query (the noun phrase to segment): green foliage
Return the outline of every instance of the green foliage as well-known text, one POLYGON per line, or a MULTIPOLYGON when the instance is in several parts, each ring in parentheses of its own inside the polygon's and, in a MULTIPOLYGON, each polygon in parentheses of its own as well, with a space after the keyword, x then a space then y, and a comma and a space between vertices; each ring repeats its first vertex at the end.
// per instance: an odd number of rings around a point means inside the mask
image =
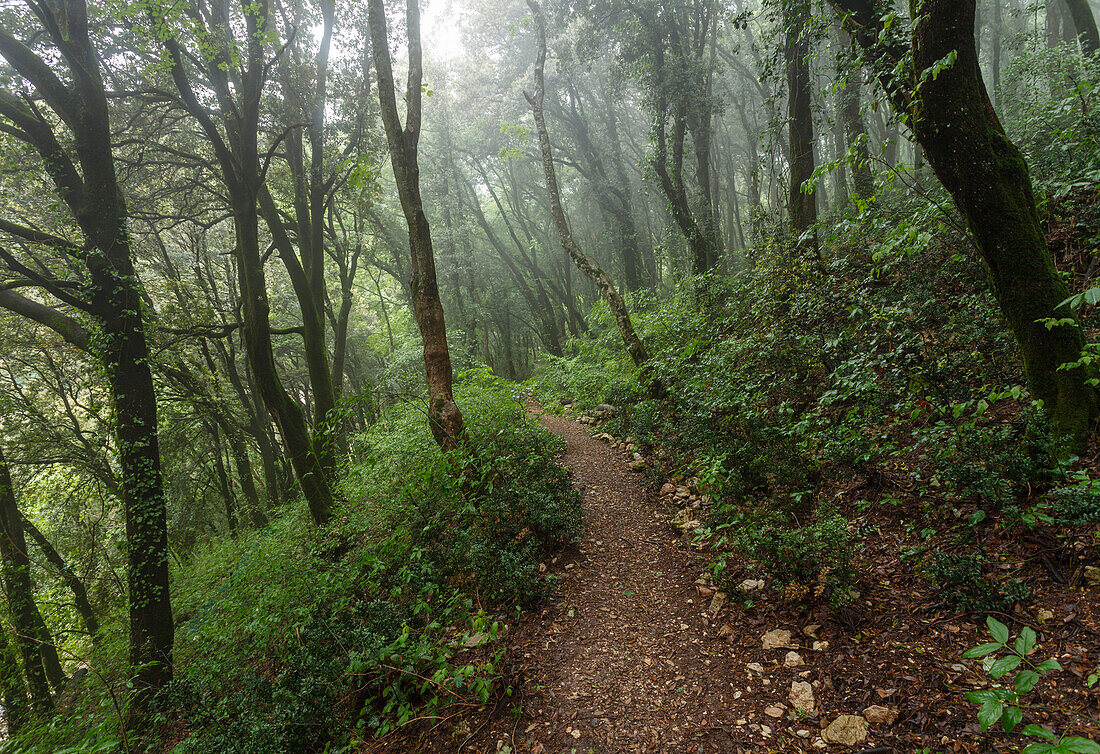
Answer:
POLYGON ((916 433, 916 446, 937 470, 930 480, 933 485, 941 486, 952 499, 970 501, 1000 509, 1010 506, 1032 483, 1049 478, 1055 473, 1049 434, 1041 412, 1032 406, 1024 410, 1020 428, 1001 424, 991 424, 981 416, 963 416, 973 410, 968 406, 961 406, 958 418, 944 418, 916 433))
POLYGON ((562 398, 572 399, 580 408, 591 408, 604 402, 617 406, 642 399, 643 393, 638 382, 637 369, 624 349, 612 316, 605 302, 600 302, 594 306, 588 318, 595 334, 593 338, 576 338, 570 341, 572 356, 558 357, 543 355, 535 374, 527 381, 544 407, 551 408, 558 406, 562 398))
POLYGON ((1057 520, 1072 526, 1079 526, 1100 523, 1100 485, 1094 480, 1088 479, 1086 475, 1078 484, 1053 490, 1051 494, 1053 499, 1052 514, 1057 520))
POLYGON ((1095 182, 1100 164, 1100 123, 1096 111, 1097 98, 1100 94, 1100 60, 1080 56, 1076 44, 1050 47, 1040 40, 1031 40, 1013 58, 1003 77, 1003 95, 1015 105, 1005 109, 1004 125, 1010 137, 1025 153, 1040 192, 1049 199, 1065 196, 1084 180, 1095 182))
MULTIPOLYGON (((1025 712, 1031 707, 1024 700, 1044 675, 1061 670, 1059 663, 1052 658, 1036 663, 1029 657, 1036 648, 1038 636, 1030 627, 1024 627, 1019 635, 1013 639, 1007 626, 994 618, 989 616, 985 622, 993 641, 976 646, 966 651, 963 656, 970 659, 983 658, 982 666, 992 680, 1001 682, 989 688, 965 693, 967 700, 980 706, 976 717, 984 732, 999 723, 1004 732, 1011 733, 1022 723, 1025 712)), ((1029 724, 1019 730, 1023 735, 1040 738, 1043 742, 1031 743, 1023 749, 1024 754, 1100 754, 1100 744, 1080 737, 1061 736, 1039 725, 1029 724)))
POLYGON ((741 519, 732 536, 733 543, 768 573, 776 586, 789 602, 805 602, 825 598, 836 607, 851 601, 854 595, 853 555, 858 549, 849 522, 835 512, 823 509, 818 511, 813 521, 801 526, 774 512, 757 513, 741 519))
MULTIPOLYGON (((455 393, 465 412, 468 431, 459 450, 444 455, 429 435, 420 404, 398 403, 353 443, 357 461, 346 471, 340 491, 344 503, 326 529, 316 529, 301 505, 281 507, 265 530, 241 531, 237 538, 214 538, 173 570, 173 596, 176 615, 176 673, 165 703, 174 716, 158 734, 173 739, 179 752, 296 752, 342 746, 385 734, 452 703, 483 704, 500 692, 500 651, 495 645, 505 629, 501 616, 544 595, 552 583, 539 573, 539 563, 552 549, 577 538, 581 520, 579 497, 554 459, 563 443, 526 414, 515 386, 482 369, 460 374, 455 393)), ((117 735, 111 738, 109 695, 95 684, 89 687, 80 713, 57 719, 5 746, 12 751, 117 750, 117 735)), ((124 644, 108 640, 126 632, 107 629, 104 657, 125 657, 124 644)))
POLYGON ((1010 611, 1015 603, 1025 601, 1030 595, 1030 589, 1019 580, 1011 577, 995 580, 987 558, 981 554, 961 554, 945 552, 934 552, 924 567, 924 574, 940 587, 943 598, 955 608, 978 612, 996 611, 1003 612, 1010 611))
POLYGON ((123 750, 123 736, 120 731, 119 718, 113 715, 68 714, 63 716, 55 716, 23 728, 17 737, 9 738, 0 744, 0 750, 6 754, 97 754, 115 754, 123 750))

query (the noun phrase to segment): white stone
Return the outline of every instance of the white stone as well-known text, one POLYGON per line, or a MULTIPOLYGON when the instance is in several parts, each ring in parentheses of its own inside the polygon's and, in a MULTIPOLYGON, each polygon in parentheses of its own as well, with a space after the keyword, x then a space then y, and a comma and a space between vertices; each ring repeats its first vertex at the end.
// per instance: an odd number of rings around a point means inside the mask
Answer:
POLYGON ((762 638, 762 648, 766 650, 780 648, 794 648, 791 642, 792 638, 792 632, 785 629, 775 629, 765 633, 762 638))
POLYGON ((881 705, 872 705, 863 710, 862 715, 867 722, 876 725, 890 725, 897 719, 898 715, 897 711, 881 705))
POLYGON ((816 710, 816 701, 811 684, 803 681, 792 682, 789 697, 790 704, 797 710, 800 710, 807 715, 813 715, 816 710))

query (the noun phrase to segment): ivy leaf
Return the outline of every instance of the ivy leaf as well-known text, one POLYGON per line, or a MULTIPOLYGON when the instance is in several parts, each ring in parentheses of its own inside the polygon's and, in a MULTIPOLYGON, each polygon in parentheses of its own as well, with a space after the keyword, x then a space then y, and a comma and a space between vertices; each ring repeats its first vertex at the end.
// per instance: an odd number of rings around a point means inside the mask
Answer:
POLYGON ((1100 754, 1100 744, 1090 740, 1079 737, 1069 737, 1062 739, 1059 743, 1059 747, 1075 754, 1100 754))
POLYGON ((1011 733, 1014 728, 1022 721, 1023 714, 1020 708, 1015 706, 1011 706, 1005 709, 1001 718, 1001 723, 1003 730, 1007 733, 1011 733))

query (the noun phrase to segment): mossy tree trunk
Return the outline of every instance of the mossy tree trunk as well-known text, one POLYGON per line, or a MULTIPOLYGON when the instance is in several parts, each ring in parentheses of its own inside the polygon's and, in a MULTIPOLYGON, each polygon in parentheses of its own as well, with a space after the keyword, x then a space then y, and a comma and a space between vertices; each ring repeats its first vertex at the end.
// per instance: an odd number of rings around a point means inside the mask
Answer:
POLYGON ((816 193, 808 184, 812 179, 815 168, 811 78, 809 62, 810 50, 808 21, 811 17, 809 0, 783 0, 784 50, 788 95, 788 122, 790 173, 790 191, 788 205, 790 229, 799 250, 813 257, 818 255, 816 230, 817 218, 816 193))
MULTIPOLYGON (((32 706, 36 714, 46 714, 53 709, 51 686, 43 642, 53 640, 39 632, 37 609, 34 600, 34 587, 30 571, 30 564, 21 518, 5 458, 0 450, 0 558, 2 565, 3 580, 17 645, 21 655, 32 706)), ((56 649, 52 658, 56 661, 56 649)))
POLYGON ((142 291, 134 269, 127 223, 128 213, 115 168, 110 118, 99 58, 91 42, 87 9, 84 0, 64 0, 34 7, 42 32, 59 52, 58 63, 48 63, 6 30, 0 30, 0 53, 68 127, 60 138, 46 118, 10 92, 0 92, 0 114, 12 125, 9 130, 36 150, 60 197, 84 236, 80 244, 5 221, 4 230, 24 243, 39 245, 86 268, 87 280, 78 287, 21 264, 12 254, 2 252, 5 264, 60 301, 87 314, 98 328, 93 338, 74 318, 16 295, 1 304, 55 330, 69 342, 94 356, 103 366, 112 396, 126 526, 130 648, 138 708, 172 678, 173 624, 169 591, 166 509, 157 430, 157 408, 144 323, 142 291), (50 65, 63 65, 70 80, 64 82, 50 65))
POLYGON ((371 47, 377 77, 381 114, 389 146, 391 165, 408 228, 412 267, 410 287, 414 313, 422 336, 426 378, 429 395, 428 416, 433 437, 445 451, 457 447, 463 431, 463 416, 453 396, 453 375, 443 310, 438 287, 432 238, 420 191, 418 149, 422 118, 423 78, 419 0, 406 0, 409 69, 405 95, 406 117, 403 126, 397 104, 385 9, 383 0, 368 0, 368 17, 371 47))
POLYGON ((7 726, 7 733, 9 738, 17 735, 26 723, 30 713, 26 687, 13 649, 10 644, 7 628, 0 626, 0 689, 7 726))
POLYGON ((1080 448, 1097 410, 1096 392, 1085 383, 1089 375, 1085 369, 1059 370, 1060 365, 1077 360, 1084 346, 1081 330, 1075 326, 1048 327, 1040 320, 1068 315, 1058 308, 1070 292, 1054 266, 1036 208, 1027 164, 1020 150, 1007 137, 984 87, 974 41, 975 0, 926 0, 923 17, 913 29, 913 60, 918 76, 955 52, 955 63, 935 76, 928 74, 916 92, 914 132, 925 151, 926 158, 963 213, 985 261, 995 295, 1018 342, 1031 392, 1045 403, 1060 434, 1080 448))
POLYGON ((830 0, 845 16, 846 26, 866 52, 896 110, 911 114, 915 135, 933 169, 964 216, 988 270, 992 290, 1017 341, 1030 391, 1044 403, 1064 450, 1081 450, 1097 413, 1097 393, 1088 383, 1093 373, 1087 368, 1059 369, 1064 364, 1078 361, 1085 342, 1081 330, 1074 325, 1049 328, 1041 321, 1072 316, 1061 304, 1070 295, 1066 284, 1055 269, 1040 222, 1025 158, 1004 132, 983 83, 974 38, 976 0, 925 0, 908 44, 894 31, 883 29, 881 7, 873 0, 830 0), (908 83, 893 74, 908 52, 913 53, 908 83))
POLYGON ((1077 34, 1083 52, 1087 55, 1093 55, 1100 51, 1100 35, 1094 14, 1088 0, 1065 0, 1077 34))

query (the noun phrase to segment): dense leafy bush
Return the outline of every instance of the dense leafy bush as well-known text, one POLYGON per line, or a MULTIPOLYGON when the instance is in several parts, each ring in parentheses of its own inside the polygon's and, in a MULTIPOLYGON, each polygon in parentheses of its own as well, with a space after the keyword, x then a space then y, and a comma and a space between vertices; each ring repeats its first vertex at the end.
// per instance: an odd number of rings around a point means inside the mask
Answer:
POLYGON ((804 603, 824 598, 834 605, 839 606, 851 600, 854 593, 853 555, 858 548, 848 521, 834 511, 820 510, 810 523, 800 526, 778 514, 765 512, 744 518, 733 536, 733 541, 750 558, 760 564, 789 602, 804 603))
POLYGON ((1054 501, 1052 513, 1057 520, 1067 524, 1076 526, 1100 523, 1100 491, 1093 484, 1085 484, 1061 488, 1053 491, 1052 496, 1054 501))
POLYGON ((997 508, 1009 507, 1033 483, 1045 481, 1057 472, 1051 453, 1048 430, 1040 413, 1031 406, 1024 413, 1020 428, 1009 425, 991 424, 977 416, 954 421, 943 419, 916 433, 915 446, 936 469, 930 481, 954 499, 972 501, 997 508))
POLYGON ((1003 612, 1011 610, 1014 605, 1027 599, 1030 595, 1030 588, 1014 577, 995 579, 985 556, 980 553, 970 554, 961 554, 945 552, 934 552, 924 568, 925 575, 940 587, 943 599, 952 606, 959 609, 978 612, 998 611, 1003 612))

